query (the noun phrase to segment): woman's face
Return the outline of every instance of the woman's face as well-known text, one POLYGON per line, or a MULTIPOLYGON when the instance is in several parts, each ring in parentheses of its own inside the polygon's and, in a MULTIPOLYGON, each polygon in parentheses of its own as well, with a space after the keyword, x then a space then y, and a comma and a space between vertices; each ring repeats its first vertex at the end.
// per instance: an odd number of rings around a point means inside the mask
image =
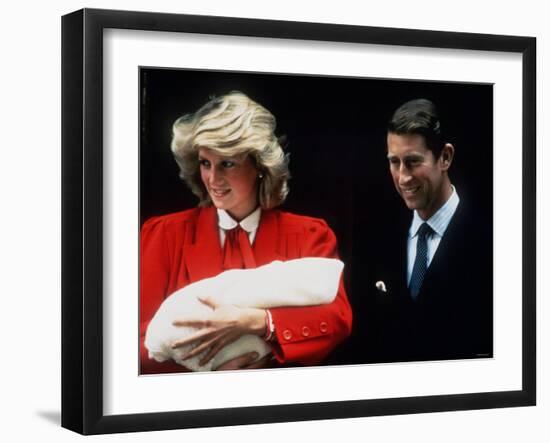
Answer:
POLYGON ((224 157, 205 148, 199 148, 199 162, 202 181, 215 207, 227 211, 235 220, 239 221, 243 219, 255 210, 258 204, 258 172, 249 156, 245 154, 233 157, 224 157))

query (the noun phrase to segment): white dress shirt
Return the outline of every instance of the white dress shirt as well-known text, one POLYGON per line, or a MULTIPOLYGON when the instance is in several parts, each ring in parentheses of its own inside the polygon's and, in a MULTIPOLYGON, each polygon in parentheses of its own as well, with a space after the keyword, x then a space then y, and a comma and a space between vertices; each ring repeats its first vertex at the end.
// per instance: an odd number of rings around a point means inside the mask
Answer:
POLYGON ((413 219, 409 230, 407 244, 407 283, 409 285, 416 256, 416 249, 418 237, 418 230, 421 224, 425 222, 431 227, 432 233, 426 237, 427 243, 427 266, 429 267, 442 238, 458 206, 460 199, 453 185, 451 196, 441 208, 426 221, 421 218, 415 210, 414 212, 413 219))

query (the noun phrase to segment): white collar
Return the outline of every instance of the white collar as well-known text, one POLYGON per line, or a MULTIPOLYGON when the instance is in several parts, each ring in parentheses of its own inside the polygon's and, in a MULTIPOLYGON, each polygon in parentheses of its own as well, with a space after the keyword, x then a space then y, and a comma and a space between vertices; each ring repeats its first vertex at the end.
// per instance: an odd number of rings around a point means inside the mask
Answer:
POLYGON ((450 222, 450 220, 454 214, 459 203, 460 199, 456 191, 455 187, 451 185, 452 189, 452 194, 442 207, 440 208, 426 221, 421 218, 416 210, 414 212, 413 218, 409 232, 409 236, 412 238, 417 235, 419 228, 425 221, 435 233, 442 237, 450 222))
POLYGON ((244 230, 249 233, 256 231, 258 227, 260 219, 261 213, 261 208, 259 207, 240 222, 238 222, 231 217, 225 210, 221 209, 217 209, 218 221, 218 225, 221 229, 226 230, 230 230, 234 228, 238 225, 244 230))

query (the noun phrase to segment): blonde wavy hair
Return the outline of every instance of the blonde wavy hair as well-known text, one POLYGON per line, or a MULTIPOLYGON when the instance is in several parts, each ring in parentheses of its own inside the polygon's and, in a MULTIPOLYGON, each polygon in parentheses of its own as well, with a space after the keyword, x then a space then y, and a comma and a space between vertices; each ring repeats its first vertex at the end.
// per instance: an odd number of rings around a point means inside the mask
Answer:
POLYGON ((171 148, 180 170, 180 176, 199 199, 201 207, 213 204, 200 177, 198 152, 200 148, 206 148, 223 157, 231 157, 244 154, 249 155, 262 177, 259 181, 258 196, 260 206, 264 209, 273 208, 283 203, 288 193, 288 182, 290 175, 288 168, 288 155, 285 155, 278 139, 275 135, 276 119, 269 111, 240 92, 234 91, 225 95, 213 98, 193 114, 185 114, 173 123, 171 148))

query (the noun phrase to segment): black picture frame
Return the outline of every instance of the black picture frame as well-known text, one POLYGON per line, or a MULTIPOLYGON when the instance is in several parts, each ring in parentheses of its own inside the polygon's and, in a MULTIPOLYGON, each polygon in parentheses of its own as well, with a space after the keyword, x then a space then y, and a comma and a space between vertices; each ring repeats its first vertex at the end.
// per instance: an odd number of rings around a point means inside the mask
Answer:
POLYGON ((326 419, 536 405, 536 93, 536 38, 492 35, 249 19, 86 9, 63 16, 62 24, 62 426, 83 434, 95 434, 326 419), (461 394, 277 405, 121 415, 105 415, 103 409, 103 175, 103 31, 107 29, 121 29, 306 40, 322 42, 335 42, 519 53, 522 57, 522 210, 522 389, 513 391, 467 393, 461 394))

